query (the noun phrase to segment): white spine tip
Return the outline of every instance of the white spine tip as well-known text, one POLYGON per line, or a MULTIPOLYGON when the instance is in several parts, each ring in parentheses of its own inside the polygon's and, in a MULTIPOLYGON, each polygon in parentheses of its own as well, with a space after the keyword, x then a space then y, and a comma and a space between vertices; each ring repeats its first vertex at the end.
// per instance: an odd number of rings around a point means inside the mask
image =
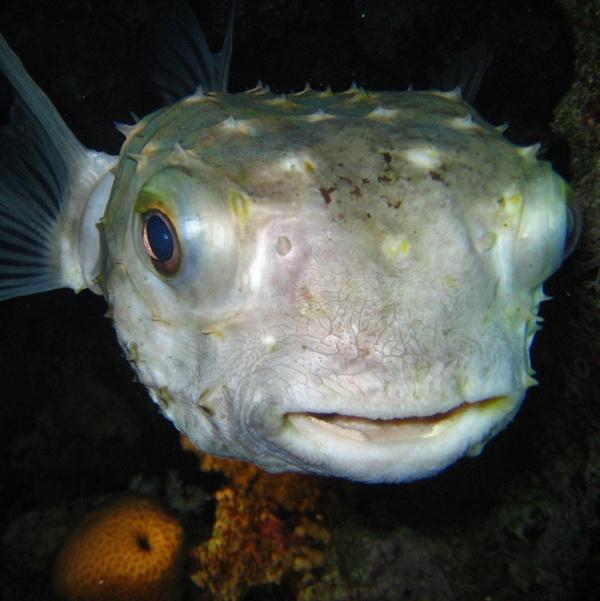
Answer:
POLYGON ((317 122, 325 120, 334 118, 334 115, 329 114, 325 112, 322 108, 321 108, 311 114, 306 116, 306 120, 310 122, 317 122))
POLYGON ((458 99, 462 99, 462 87, 458 84, 455 88, 449 91, 449 94, 454 97, 458 99))
POLYGON ((114 124, 117 130, 123 135, 127 138, 129 137, 131 133, 135 131, 137 129, 135 125, 129 125, 122 123, 115 122, 114 124))
POLYGON ((523 379, 523 384, 525 388, 529 388, 538 385, 538 380, 534 377, 533 376, 534 372, 532 370, 530 374, 526 374, 523 379))
POLYGON ((387 120, 392 118, 398 114, 398 109, 388 109, 380 105, 367 114, 367 118, 383 120, 387 120))
POLYGON ((462 100, 462 91, 460 86, 453 88, 455 89, 444 91, 440 90, 436 90, 432 91, 435 95, 451 100, 462 100))
POLYGON ((221 122, 221 126, 225 129, 230 130, 237 130, 237 126, 236 119, 232 116, 231 115, 221 122))
POLYGON ((537 160, 537 155, 541 147, 541 143, 537 143, 530 146, 522 147, 518 149, 518 153, 524 158, 528 160, 537 160))

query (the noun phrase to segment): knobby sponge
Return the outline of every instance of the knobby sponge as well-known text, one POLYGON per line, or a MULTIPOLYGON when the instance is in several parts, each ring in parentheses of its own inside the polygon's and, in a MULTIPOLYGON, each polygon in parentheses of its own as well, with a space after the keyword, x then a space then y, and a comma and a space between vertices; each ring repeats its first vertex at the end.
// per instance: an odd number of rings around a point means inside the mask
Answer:
POLYGON ((69 601, 175 601, 180 598, 184 555, 182 526, 156 502, 146 497, 128 496, 89 514, 76 529, 58 554, 54 567, 53 582, 55 594, 69 601))

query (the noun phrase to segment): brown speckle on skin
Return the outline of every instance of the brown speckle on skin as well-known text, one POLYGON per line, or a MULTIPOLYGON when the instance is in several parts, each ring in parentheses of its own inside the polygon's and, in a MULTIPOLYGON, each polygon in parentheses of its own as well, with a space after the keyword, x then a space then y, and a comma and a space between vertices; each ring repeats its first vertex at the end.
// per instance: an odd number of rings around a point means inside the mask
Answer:
POLYGON ((446 185, 447 185, 447 183, 443 178, 441 174, 435 171, 429 171, 429 175, 434 181, 438 181, 446 185))
POLYGON ((360 198, 361 196, 362 198, 362 193, 361 189, 357 186, 356 185, 350 193, 351 194, 356 196, 360 198))
POLYGON ((326 205, 328 205, 332 202, 331 193, 335 191, 336 187, 334 186, 330 186, 332 187, 326 188, 320 187, 319 190, 324 200, 326 205))
POLYGON ((392 158, 390 153, 388 152, 384 152, 382 155, 384 160, 386 164, 386 170, 390 168, 390 166, 392 158))

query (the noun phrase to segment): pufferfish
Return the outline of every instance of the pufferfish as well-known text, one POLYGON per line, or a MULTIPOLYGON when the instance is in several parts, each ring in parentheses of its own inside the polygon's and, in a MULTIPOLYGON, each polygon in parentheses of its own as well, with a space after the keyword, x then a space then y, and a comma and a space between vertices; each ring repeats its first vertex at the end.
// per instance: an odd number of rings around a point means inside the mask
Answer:
POLYGON ((186 63, 162 84, 164 93, 181 99, 120 130, 127 136, 118 157, 84 148, 5 42, 0 40, 0 66, 17 93, 10 129, 4 132, 0 178, 0 299, 65 287, 103 294, 123 351, 160 410, 203 451, 249 461, 271 472, 294 471, 372 482, 403 482, 433 476, 465 455, 474 455, 512 420, 534 380, 529 355, 545 281, 564 261, 572 220, 568 184, 536 155, 538 147, 516 147, 463 100, 459 91, 372 92, 355 87, 335 94, 330 89, 275 95, 261 85, 240 94, 225 93, 232 43, 231 24, 222 51, 212 55, 197 24, 189 23, 196 40, 184 42, 186 63), (193 46, 196 80, 188 81, 193 46))

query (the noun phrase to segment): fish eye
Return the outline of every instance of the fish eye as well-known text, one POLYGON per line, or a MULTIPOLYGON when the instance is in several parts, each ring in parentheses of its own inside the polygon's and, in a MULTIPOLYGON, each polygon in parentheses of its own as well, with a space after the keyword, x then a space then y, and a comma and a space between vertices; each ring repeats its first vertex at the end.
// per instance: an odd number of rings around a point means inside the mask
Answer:
POLYGON ((179 243, 175 228, 169 218, 161 212, 154 210, 143 214, 142 238, 144 249, 151 260, 156 270, 163 275, 174 275, 179 269, 181 262, 181 252, 179 243))

